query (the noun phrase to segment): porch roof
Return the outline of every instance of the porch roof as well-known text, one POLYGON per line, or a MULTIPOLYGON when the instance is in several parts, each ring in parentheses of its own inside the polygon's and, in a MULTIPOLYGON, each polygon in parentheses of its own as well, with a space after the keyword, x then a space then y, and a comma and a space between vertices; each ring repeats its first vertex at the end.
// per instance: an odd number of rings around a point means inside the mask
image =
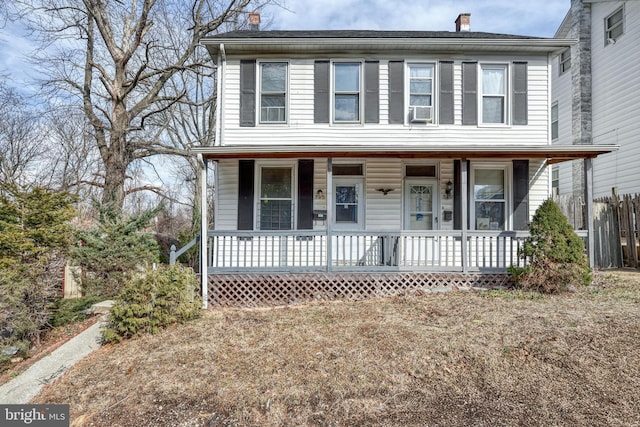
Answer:
POLYGON ((304 145, 232 145, 230 146, 219 146, 195 147, 191 149, 192 154, 200 154, 207 160, 237 159, 314 158, 380 158, 471 159, 546 159, 549 164, 579 159, 594 158, 600 155, 617 151, 619 145, 529 145, 507 146, 455 145, 401 146, 364 146, 342 145, 318 145, 314 146, 304 145))

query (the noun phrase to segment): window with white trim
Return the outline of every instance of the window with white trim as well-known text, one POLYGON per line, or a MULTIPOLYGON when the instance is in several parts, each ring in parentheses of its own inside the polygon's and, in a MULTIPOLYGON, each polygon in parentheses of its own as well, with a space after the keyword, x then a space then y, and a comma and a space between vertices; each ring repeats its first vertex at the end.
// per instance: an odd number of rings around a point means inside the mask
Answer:
POLYGON ((558 104, 557 102, 552 105, 551 110, 551 131, 552 139, 554 140, 558 139, 559 135, 559 115, 558 104))
POLYGON ((434 64, 408 64, 409 93, 409 122, 417 123, 433 123, 433 104, 434 98, 433 94, 434 88, 434 64))
POLYGON ((554 195, 558 195, 559 193, 559 167, 555 164, 552 168, 552 194, 554 195))
POLYGON ((571 66, 571 52, 570 48, 568 48, 561 53, 558 58, 559 62, 559 73, 562 74, 569 70, 571 66))
POLYGON ((333 64, 333 119, 334 123, 360 123, 361 98, 361 62, 337 62, 333 64))
POLYGON ((610 15, 605 18, 605 45, 611 44, 615 43, 624 32, 624 7, 622 6, 610 15))
POLYGON ((287 63, 283 62, 264 62, 260 64, 260 123, 265 124, 269 124, 273 123, 278 124, 286 123, 287 117, 287 104, 287 63))
POLYGON ((507 65, 482 65, 481 84, 481 108, 482 112, 481 117, 483 124, 506 124, 507 100, 507 65))
POLYGON ((510 189, 508 185, 510 174, 510 170, 508 165, 481 165, 472 165, 471 183, 472 185, 472 227, 477 230, 505 230, 509 229, 509 223, 510 189))
POLYGON ((259 225, 261 230, 291 230, 293 222, 293 167, 278 166, 270 167, 264 166, 260 168, 260 181, 259 204, 260 208, 259 217, 259 225))

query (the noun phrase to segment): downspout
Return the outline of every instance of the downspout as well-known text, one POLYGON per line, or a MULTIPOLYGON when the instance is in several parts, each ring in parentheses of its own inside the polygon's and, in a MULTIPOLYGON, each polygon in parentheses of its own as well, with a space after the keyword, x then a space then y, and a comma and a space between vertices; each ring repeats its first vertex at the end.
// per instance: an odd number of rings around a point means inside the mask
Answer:
POLYGON ((207 209, 207 160, 203 158, 202 154, 198 154, 198 158, 200 167, 201 179, 201 198, 200 202, 201 206, 200 243, 200 272, 201 280, 202 302, 202 308, 207 310, 208 306, 208 227, 207 220, 208 216, 207 209))
POLYGON ((219 146, 223 145, 223 128, 221 122, 222 111, 224 103, 223 81, 226 70, 226 51, 223 43, 221 43, 218 55, 218 63, 216 89, 217 95, 215 135, 216 135, 214 146, 219 146))

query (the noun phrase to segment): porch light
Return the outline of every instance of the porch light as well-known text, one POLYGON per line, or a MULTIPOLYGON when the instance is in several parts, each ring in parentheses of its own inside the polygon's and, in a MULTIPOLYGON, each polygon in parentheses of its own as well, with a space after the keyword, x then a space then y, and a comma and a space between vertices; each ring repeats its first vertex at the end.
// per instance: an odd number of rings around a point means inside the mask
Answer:
POLYGON ((445 191, 445 198, 449 199, 450 197, 451 199, 451 195, 453 188, 453 184, 450 179, 446 184, 445 191))
POLYGON ((318 199, 325 199, 324 194, 322 189, 318 189, 316 192, 315 198, 318 199))

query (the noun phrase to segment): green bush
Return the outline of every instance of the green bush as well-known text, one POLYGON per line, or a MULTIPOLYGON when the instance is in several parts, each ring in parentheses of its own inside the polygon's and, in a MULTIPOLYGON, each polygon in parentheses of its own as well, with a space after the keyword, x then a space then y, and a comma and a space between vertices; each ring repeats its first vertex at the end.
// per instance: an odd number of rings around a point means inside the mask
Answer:
POLYGON ((555 202, 549 198, 540 206, 533 217, 530 229, 531 236, 526 239, 519 254, 521 258, 528 260, 528 265, 524 268, 512 266, 509 270, 513 276, 517 287, 524 290, 531 290, 546 293, 557 293, 566 291, 576 286, 588 285, 592 280, 588 259, 585 253, 583 241, 575 232, 555 202))
POLYGON ((56 302, 52 310, 53 314, 51 321, 51 326, 56 327, 66 325, 75 322, 81 321, 85 319, 90 315, 88 311, 92 305, 100 301, 100 298, 93 296, 86 296, 81 298, 69 299, 61 299, 56 302))
POLYGON ((67 193, 50 191, 46 188, 21 188, 14 185, 0 184, 0 355, 2 360, 6 360, 8 354, 24 357, 29 349, 29 343, 37 343, 44 332, 50 328, 51 309, 55 301, 60 298, 62 290, 61 270, 65 262, 65 257, 73 235, 73 230, 69 223, 74 214, 73 205, 75 198, 67 193))
POLYGON ((123 288, 110 312, 107 326, 103 332, 103 338, 105 342, 117 342, 123 339, 137 336, 145 333, 154 334, 172 324, 185 322, 199 317, 201 313, 201 302, 196 296, 197 279, 192 270, 178 265, 170 266, 161 265, 157 270, 147 272, 144 276, 133 279, 123 288))

